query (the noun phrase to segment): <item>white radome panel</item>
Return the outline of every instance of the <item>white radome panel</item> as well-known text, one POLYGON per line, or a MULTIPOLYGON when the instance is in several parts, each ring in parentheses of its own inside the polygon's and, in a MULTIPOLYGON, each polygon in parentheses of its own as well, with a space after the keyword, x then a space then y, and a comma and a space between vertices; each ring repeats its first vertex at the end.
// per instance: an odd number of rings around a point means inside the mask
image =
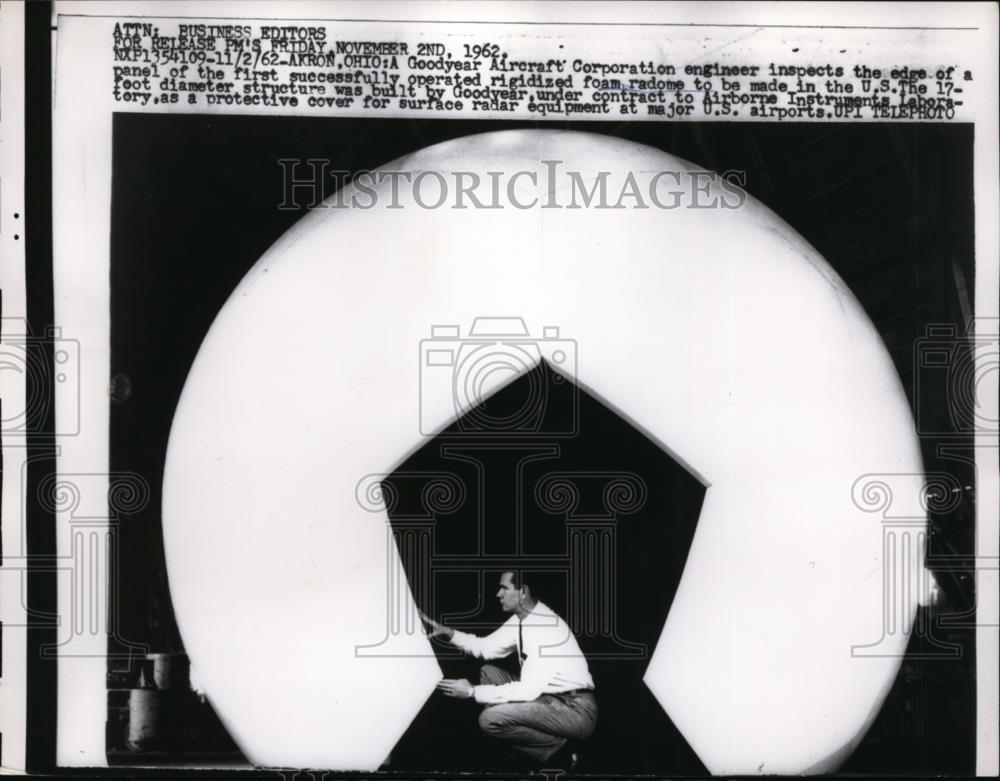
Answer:
MULTIPOLYGON (((907 639, 902 631, 886 644, 884 658, 853 659, 850 648, 882 637, 882 525, 852 501, 852 485, 860 475, 883 472, 921 474, 922 464, 909 410, 892 363, 869 319, 831 267, 784 222, 752 199, 739 209, 422 209, 409 202, 410 188, 399 188, 403 210, 317 210, 294 226, 253 268, 220 312, 189 375, 171 433, 164 483, 164 532, 171 593, 184 640, 203 687, 241 748, 259 765, 341 769, 376 769, 429 696, 441 673, 420 628, 385 639, 386 657, 358 656, 355 649, 386 637, 387 581, 396 553, 387 549, 386 517, 359 506, 354 488, 366 474, 387 473, 422 443, 418 348, 436 323, 468 326, 479 316, 522 316, 534 335, 553 324, 578 346, 575 380, 672 453, 710 486, 680 585, 644 681, 711 772, 728 774, 789 773, 835 768, 870 723, 895 676, 907 639)), ((558 160, 588 180, 607 169, 609 192, 617 193, 626 172, 689 171, 690 164, 650 148, 590 134, 512 130, 438 144, 385 167, 393 170, 536 171, 545 182, 542 160, 558 160)), ((422 417, 441 429, 457 416, 451 395, 425 396, 422 417)), ((522 176, 517 192, 523 201, 546 196, 522 176)), ((901 622, 913 621, 917 590, 901 622)), ((914 583, 923 557, 913 557, 914 583)))

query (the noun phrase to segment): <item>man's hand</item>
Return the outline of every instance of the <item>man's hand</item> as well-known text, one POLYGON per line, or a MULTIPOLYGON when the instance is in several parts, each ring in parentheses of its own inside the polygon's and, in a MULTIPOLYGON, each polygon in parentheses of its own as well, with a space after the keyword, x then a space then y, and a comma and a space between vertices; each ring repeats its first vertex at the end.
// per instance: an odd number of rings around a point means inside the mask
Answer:
POLYGON ((462 699, 473 697, 473 687, 467 679, 444 679, 437 684, 438 691, 442 692, 445 696, 462 699))
POLYGON ((431 639, 440 638, 447 641, 451 639, 454 633, 454 630, 440 623, 435 621, 418 609, 418 613, 423 621, 429 628, 429 636, 431 639))

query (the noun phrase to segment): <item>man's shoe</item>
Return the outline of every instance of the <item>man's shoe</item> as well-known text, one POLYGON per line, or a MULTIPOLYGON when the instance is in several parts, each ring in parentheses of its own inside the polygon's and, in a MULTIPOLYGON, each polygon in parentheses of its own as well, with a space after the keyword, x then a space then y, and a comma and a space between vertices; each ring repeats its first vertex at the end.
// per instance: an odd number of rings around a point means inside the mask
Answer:
POLYGON ((577 769, 581 762, 580 747, 568 741, 542 764, 545 769, 550 768, 559 769, 570 771, 577 769))

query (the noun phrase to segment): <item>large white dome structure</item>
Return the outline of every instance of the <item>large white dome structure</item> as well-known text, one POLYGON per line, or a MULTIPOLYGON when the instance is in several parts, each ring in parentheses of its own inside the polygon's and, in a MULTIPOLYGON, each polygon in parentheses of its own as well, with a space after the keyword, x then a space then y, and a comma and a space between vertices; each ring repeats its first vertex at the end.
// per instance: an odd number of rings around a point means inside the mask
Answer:
MULTIPOLYGON (((364 475, 388 472, 427 439, 421 421, 439 431, 463 411, 449 392, 420 386, 419 346, 436 324, 470 324, 479 316, 521 316, 534 334, 553 324, 578 349, 572 379, 667 450, 707 485, 705 501, 679 588, 644 681, 710 771, 727 775, 834 771, 862 737, 895 678, 908 636, 901 631, 886 640, 881 655, 858 659, 851 649, 882 638, 886 615, 882 519, 856 503, 851 491, 860 476, 876 473, 910 474, 916 496, 923 466, 909 408, 890 358, 870 320, 832 268, 787 223, 749 197, 736 208, 692 208, 695 186, 719 197, 727 193, 692 176, 693 165, 651 148, 591 134, 520 130, 467 137, 425 149, 385 166, 386 171, 437 172, 454 188, 453 172, 503 173, 501 194, 531 208, 453 208, 454 192, 440 208, 427 208, 438 177, 424 177, 425 194, 387 178, 374 186, 374 207, 317 209, 299 222, 259 260, 219 313, 190 372, 173 424, 164 478, 164 536, 171 593, 184 643, 213 704, 241 748, 258 765, 345 769, 377 769, 433 690, 441 672, 419 624, 386 633, 398 554, 387 542, 386 519, 358 504, 355 487, 364 475), (542 208, 547 203, 570 204, 571 171, 590 189, 603 173, 612 206, 631 175, 649 209, 628 198, 620 208, 542 208), (674 209, 647 203, 649 186, 669 205, 680 184, 686 193, 674 209), (377 644, 385 654, 360 653, 377 644)), ((922 551, 897 576, 915 583, 922 573, 922 551)), ((919 595, 902 598, 901 626, 913 621, 919 595)), ((404 613, 412 613, 412 598, 401 584, 404 613)), ((925 522, 917 509, 914 532, 925 522)))

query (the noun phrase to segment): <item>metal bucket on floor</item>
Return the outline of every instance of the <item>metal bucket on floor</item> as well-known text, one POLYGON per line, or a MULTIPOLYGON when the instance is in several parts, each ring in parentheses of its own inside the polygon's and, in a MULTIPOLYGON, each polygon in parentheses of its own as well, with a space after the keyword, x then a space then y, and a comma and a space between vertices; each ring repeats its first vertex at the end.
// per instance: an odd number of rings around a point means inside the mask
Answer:
POLYGON ((132 689, 129 695, 129 718, 126 744, 130 751, 143 751, 155 747, 160 737, 162 718, 162 693, 154 689, 132 689))

